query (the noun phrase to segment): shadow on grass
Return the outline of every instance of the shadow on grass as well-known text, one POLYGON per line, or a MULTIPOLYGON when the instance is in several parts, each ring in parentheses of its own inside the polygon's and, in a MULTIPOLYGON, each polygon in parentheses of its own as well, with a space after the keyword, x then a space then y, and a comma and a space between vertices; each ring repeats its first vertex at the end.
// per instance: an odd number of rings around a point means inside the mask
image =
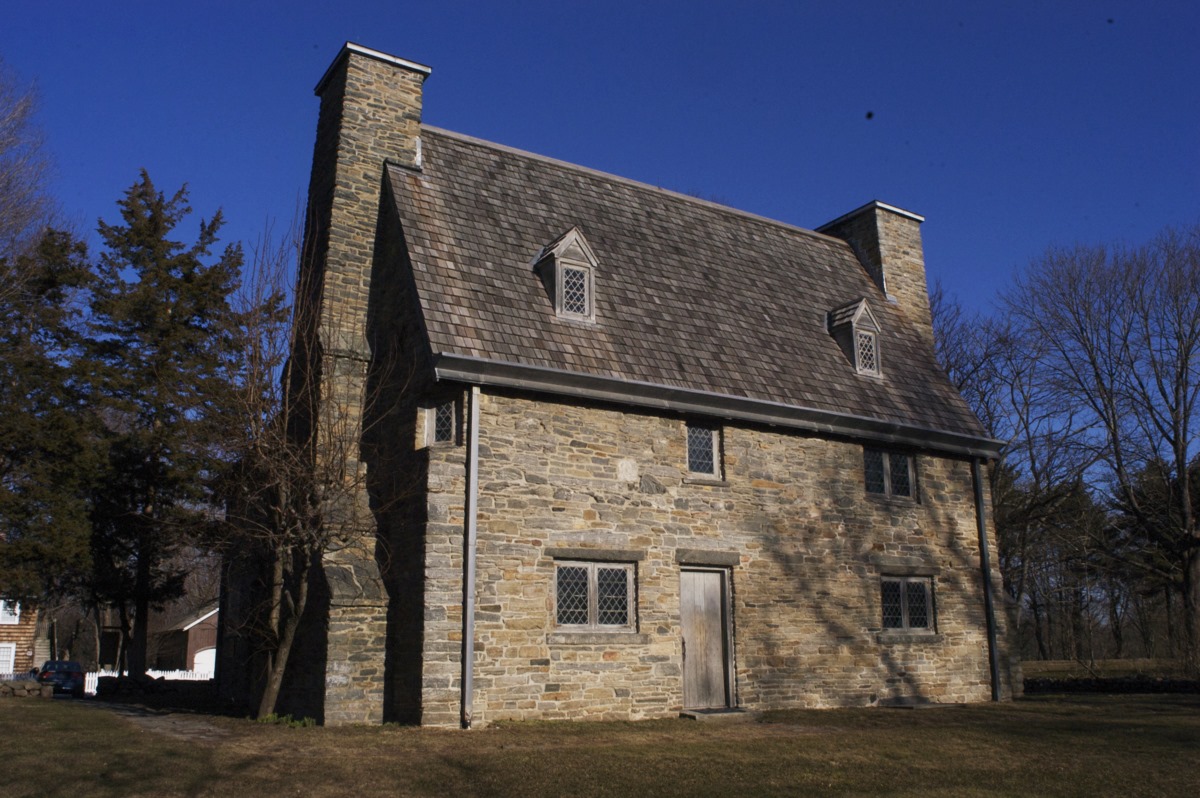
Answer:
POLYGON ((1194 774, 1200 767, 1200 698, 1193 696, 1050 696, 1007 703, 913 709, 799 710, 769 713, 764 722, 722 726, 674 719, 631 723, 509 723, 470 733, 399 727, 291 728, 227 719, 211 719, 226 735, 218 740, 186 740, 152 733, 136 722, 179 716, 147 708, 121 708, 122 714, 87 702, 15 700, 0 707, 0 735, 29 743, 10 745, 0 775, 0 796, 128 796, 275 795, 336 796, 449 795, 795 795, 904 794, 939 795, 1194 795, 1194 774))

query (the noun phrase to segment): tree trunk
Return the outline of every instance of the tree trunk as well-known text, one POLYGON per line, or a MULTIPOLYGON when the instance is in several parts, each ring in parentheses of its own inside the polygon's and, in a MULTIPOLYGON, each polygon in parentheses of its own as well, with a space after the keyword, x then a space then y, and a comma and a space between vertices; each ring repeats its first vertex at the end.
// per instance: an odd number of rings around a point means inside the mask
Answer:
POLYGON ((104 664, 102 660, 102 652, 103 630, 99 606, 98 605, 93 609, 94 631, 97 670, 101 670, 104 664))
POLYGON ((117 671, 119 675, 125 674, 128 668, 128 661, 131 635, 128 614, 128 608, 123 598, 118 605, 120 625, 121 624, 119 643, 119 648, 117 654, 117 671))
POLYGON ((1118 590, 1111 590, 1108 596, 1108 609, 1110 632, 1115 646, 1114 653, 1115 658, 1122 658, 1124 649, 1123 618, 1119 603, 1118 590))
POLYGON ((133 633, 129 656, 129 667, 130 675, 144 675, 147 669, 147 660, 149 597, 151 587, 150 558, 145 554, 144 547, 139 546, 136 570, 134 598, 135 606, 133 633))
POLYGON ((284 676, 297 631, 307 603, 309 576, 313 557, 305 555, 296 583, 296 595, 289 612, 282 614, 283 624, 277 636, 278 646, 270 661, 270 668, 256 717, 263 718, 275 712, 284 676))
POLYGON ((1172 607, 1172 597, 1169 585, 1164 585, 1163 590, 1166 628, 1167 646, 1168 655, 1174 658, 1177 654, 1175 628, 1172 607))
POLYGON ((1041 607, 1036 598, 1031 594, 1030 610, 1034 628, 1034 633, 1040 660, 1049 660, 1051 657, 1047 646, 1045 631, 1043 625, 1042 612, 1041 607))

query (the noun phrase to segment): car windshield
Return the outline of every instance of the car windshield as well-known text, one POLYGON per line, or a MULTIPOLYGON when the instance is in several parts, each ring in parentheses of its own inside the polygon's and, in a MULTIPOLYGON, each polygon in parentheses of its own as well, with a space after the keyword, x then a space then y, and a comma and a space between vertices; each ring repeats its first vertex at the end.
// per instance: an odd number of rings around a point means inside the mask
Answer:
POLYGON ((53 671, 82 671, 82 667, 79 663, 71 661, 50 661, 43 664, 42 672, 53 671))

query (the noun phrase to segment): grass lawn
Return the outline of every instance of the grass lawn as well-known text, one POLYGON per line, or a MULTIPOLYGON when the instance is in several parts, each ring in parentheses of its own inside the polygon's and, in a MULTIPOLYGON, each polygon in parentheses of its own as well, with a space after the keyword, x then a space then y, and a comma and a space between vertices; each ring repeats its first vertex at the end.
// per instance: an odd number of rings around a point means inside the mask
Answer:
POLYGON ((393 727, 291 728, 226 718, 162 717, 137 722, 89 701, 9 699, 0 704, 0 736, 6 741, 0 776, 0 795, 10 798, 29 796, 247 796, 546 795, 970 795, 1195 796, 1200 785, 1200 696, 1045 696, 1008 704, 912 710, 872 709, 780 712, 768 715, 763 722, 728 725, 672 720, 632 723, 524 723, 465 732, 393 727), (200 728, 195 739, 185 737, 196 720, 200 728))

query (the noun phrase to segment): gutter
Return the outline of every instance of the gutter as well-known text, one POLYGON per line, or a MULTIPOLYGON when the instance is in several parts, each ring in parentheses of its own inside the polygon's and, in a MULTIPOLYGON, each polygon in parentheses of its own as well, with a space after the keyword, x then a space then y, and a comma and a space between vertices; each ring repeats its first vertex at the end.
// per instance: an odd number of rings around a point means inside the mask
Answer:
POLYGON ((479 403, 480 393, 478 385, 472 385, 469 394, 469 423, 466 470, 468 480, 465 509, 464 554, 463 633, 461 691, 461 725, 463 729, 471 729, 473 709, 473 667, 475 648, 475 593, 478 493, 479 424, 480 414, 479 403))
POLYGON ((993 587, 992 583, 981 470, 981 460, 975 457, 970 464, 974 489, 984 595, 991 687, 991 701, 1000 701, 1000 684, 995 613, 993 601, 993 587))
POLYGON ((536 391, 628 405, 758 423, 889 444, 936 450, 976 458, 994 459, 999 457, 1003 442, 990 438, 769 401, 523 364, 443 353, 435 356, 434 370, 437 379, 536 391))

